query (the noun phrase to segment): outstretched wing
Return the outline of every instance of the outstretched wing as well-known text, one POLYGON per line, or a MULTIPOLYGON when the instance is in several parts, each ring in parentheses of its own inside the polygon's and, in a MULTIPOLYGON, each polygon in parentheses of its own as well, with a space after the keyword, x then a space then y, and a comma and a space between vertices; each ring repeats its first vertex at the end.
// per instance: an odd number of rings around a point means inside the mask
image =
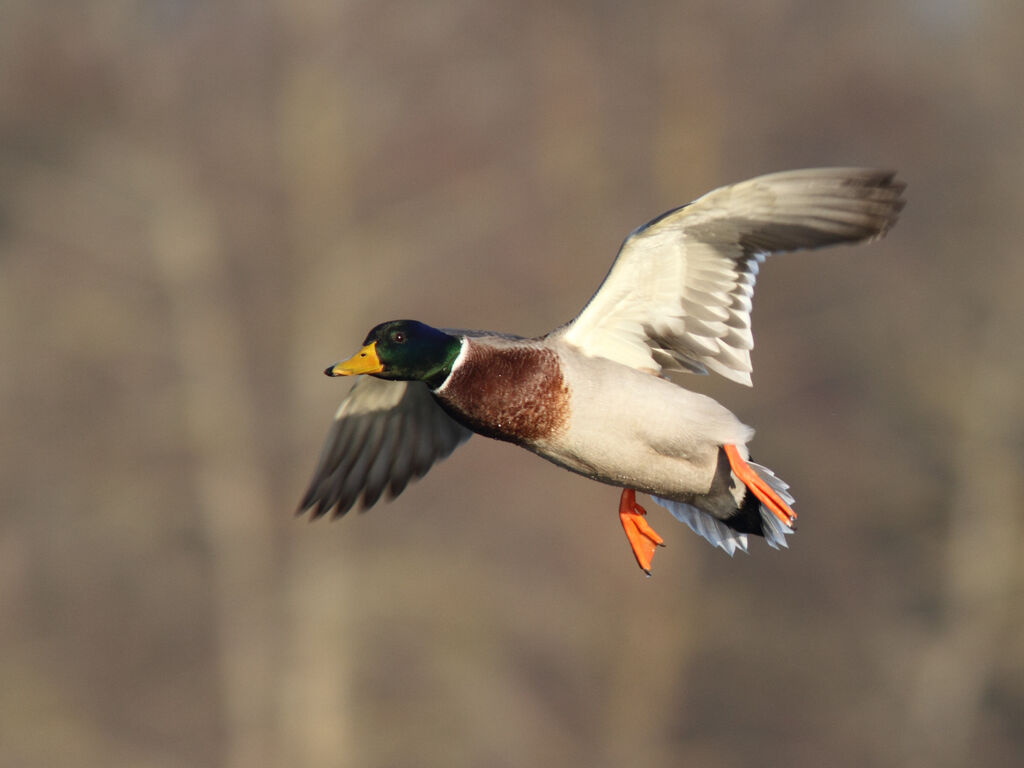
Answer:
POLYGON ((312 518, 319 517, 334 509, 334 517, 344 515, 362 497, 361 507, 365 510, 373 506, 386 490, 391 497, 399 495, 411 479, 421 477, 438 461, 446 457, 473 433, 454 421, 435 401, 424 384, 417 382, 392 382, 363 375, 352 388, 338 409, 307 490, 299 506, 299 513, 312 509, 312 518))
POLYGON ((706 374, 708 368, 738 383, 750 385, 752 337, 749 319, 757 267, 768 254, 882 237, 893 224, 905 202, 900 198, 905 185, 894 180, 894 172, 856 168, 826 168, 774 173, 715 190, 687 205, 667 212, 628 235, 603 283, 577 318, 555 332, 587 354, 602 357, 657 374, 677 369, 706 374))

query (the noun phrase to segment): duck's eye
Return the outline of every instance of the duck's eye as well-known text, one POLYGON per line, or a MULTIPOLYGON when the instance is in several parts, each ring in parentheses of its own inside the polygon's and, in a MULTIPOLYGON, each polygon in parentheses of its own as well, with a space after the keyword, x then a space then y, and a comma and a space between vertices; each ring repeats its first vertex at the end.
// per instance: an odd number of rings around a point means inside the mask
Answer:
POLYGON ((406 339, 404 332, 395 332, 392 336, 392 341, 399 344, 404 343, 406 339))

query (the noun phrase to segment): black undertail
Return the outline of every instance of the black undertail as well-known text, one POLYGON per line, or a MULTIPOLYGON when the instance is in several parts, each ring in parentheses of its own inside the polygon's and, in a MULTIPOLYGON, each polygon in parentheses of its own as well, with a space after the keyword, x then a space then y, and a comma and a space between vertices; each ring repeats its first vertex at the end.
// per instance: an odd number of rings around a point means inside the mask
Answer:
MULTIPOLYGON (((739 533, 764 536, 762 525, 761 504, 757 497, 748 489, 744 488, 744 494, 741 504, 731 515, 721 518, 723 523, 739 533)), ((719 449, 714 486, 719 484, 732 490, 739 481, 733 476, 730 464, 724 450, 719 449)))
POLYGON ((723 521, 729 527, 738 532, 764 536, 762 525, 761 503, 754 494, 746 490, 741 506, 733 516, 723 521))

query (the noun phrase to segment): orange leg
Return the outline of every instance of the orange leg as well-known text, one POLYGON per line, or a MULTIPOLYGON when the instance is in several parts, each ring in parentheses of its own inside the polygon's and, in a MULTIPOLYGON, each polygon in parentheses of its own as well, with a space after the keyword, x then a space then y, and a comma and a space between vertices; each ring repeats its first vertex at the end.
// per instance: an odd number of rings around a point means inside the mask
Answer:
POLYGON ((619 518, 635 557, 640 567, 649 577, 651 563, 656 546, 664 546, 663 539, 650 527, 645 518, 646 510, 636 502, 634 489, 623 489, 620 500, 619 518))
POLYGON ((723 447, 733 472, 740 481, 786 526, 792 528, 797 515, 740 456, 736 446, 731 444, 724 444, 723 447))

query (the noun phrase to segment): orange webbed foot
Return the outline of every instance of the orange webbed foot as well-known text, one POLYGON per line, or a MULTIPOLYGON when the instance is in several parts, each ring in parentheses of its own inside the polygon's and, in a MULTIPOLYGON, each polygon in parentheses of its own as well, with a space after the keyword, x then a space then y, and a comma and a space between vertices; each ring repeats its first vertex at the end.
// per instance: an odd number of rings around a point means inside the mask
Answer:
POLYGON ((645 518, 646 510, 636 502, 634 489, 623 489, 620 500, 619 518, 637 562, 641 569, 649 576, 652 559, 657 546, 664 546, 663 539, 650 527, 645 518))
POLYGON ((776 518, 789 528, 793 528, 797 515, 755 471, 746 462, 739 454, 737 447, 731 444, 726 444, 722 447, 729 461, 732 471, 735 475, 776 518))

